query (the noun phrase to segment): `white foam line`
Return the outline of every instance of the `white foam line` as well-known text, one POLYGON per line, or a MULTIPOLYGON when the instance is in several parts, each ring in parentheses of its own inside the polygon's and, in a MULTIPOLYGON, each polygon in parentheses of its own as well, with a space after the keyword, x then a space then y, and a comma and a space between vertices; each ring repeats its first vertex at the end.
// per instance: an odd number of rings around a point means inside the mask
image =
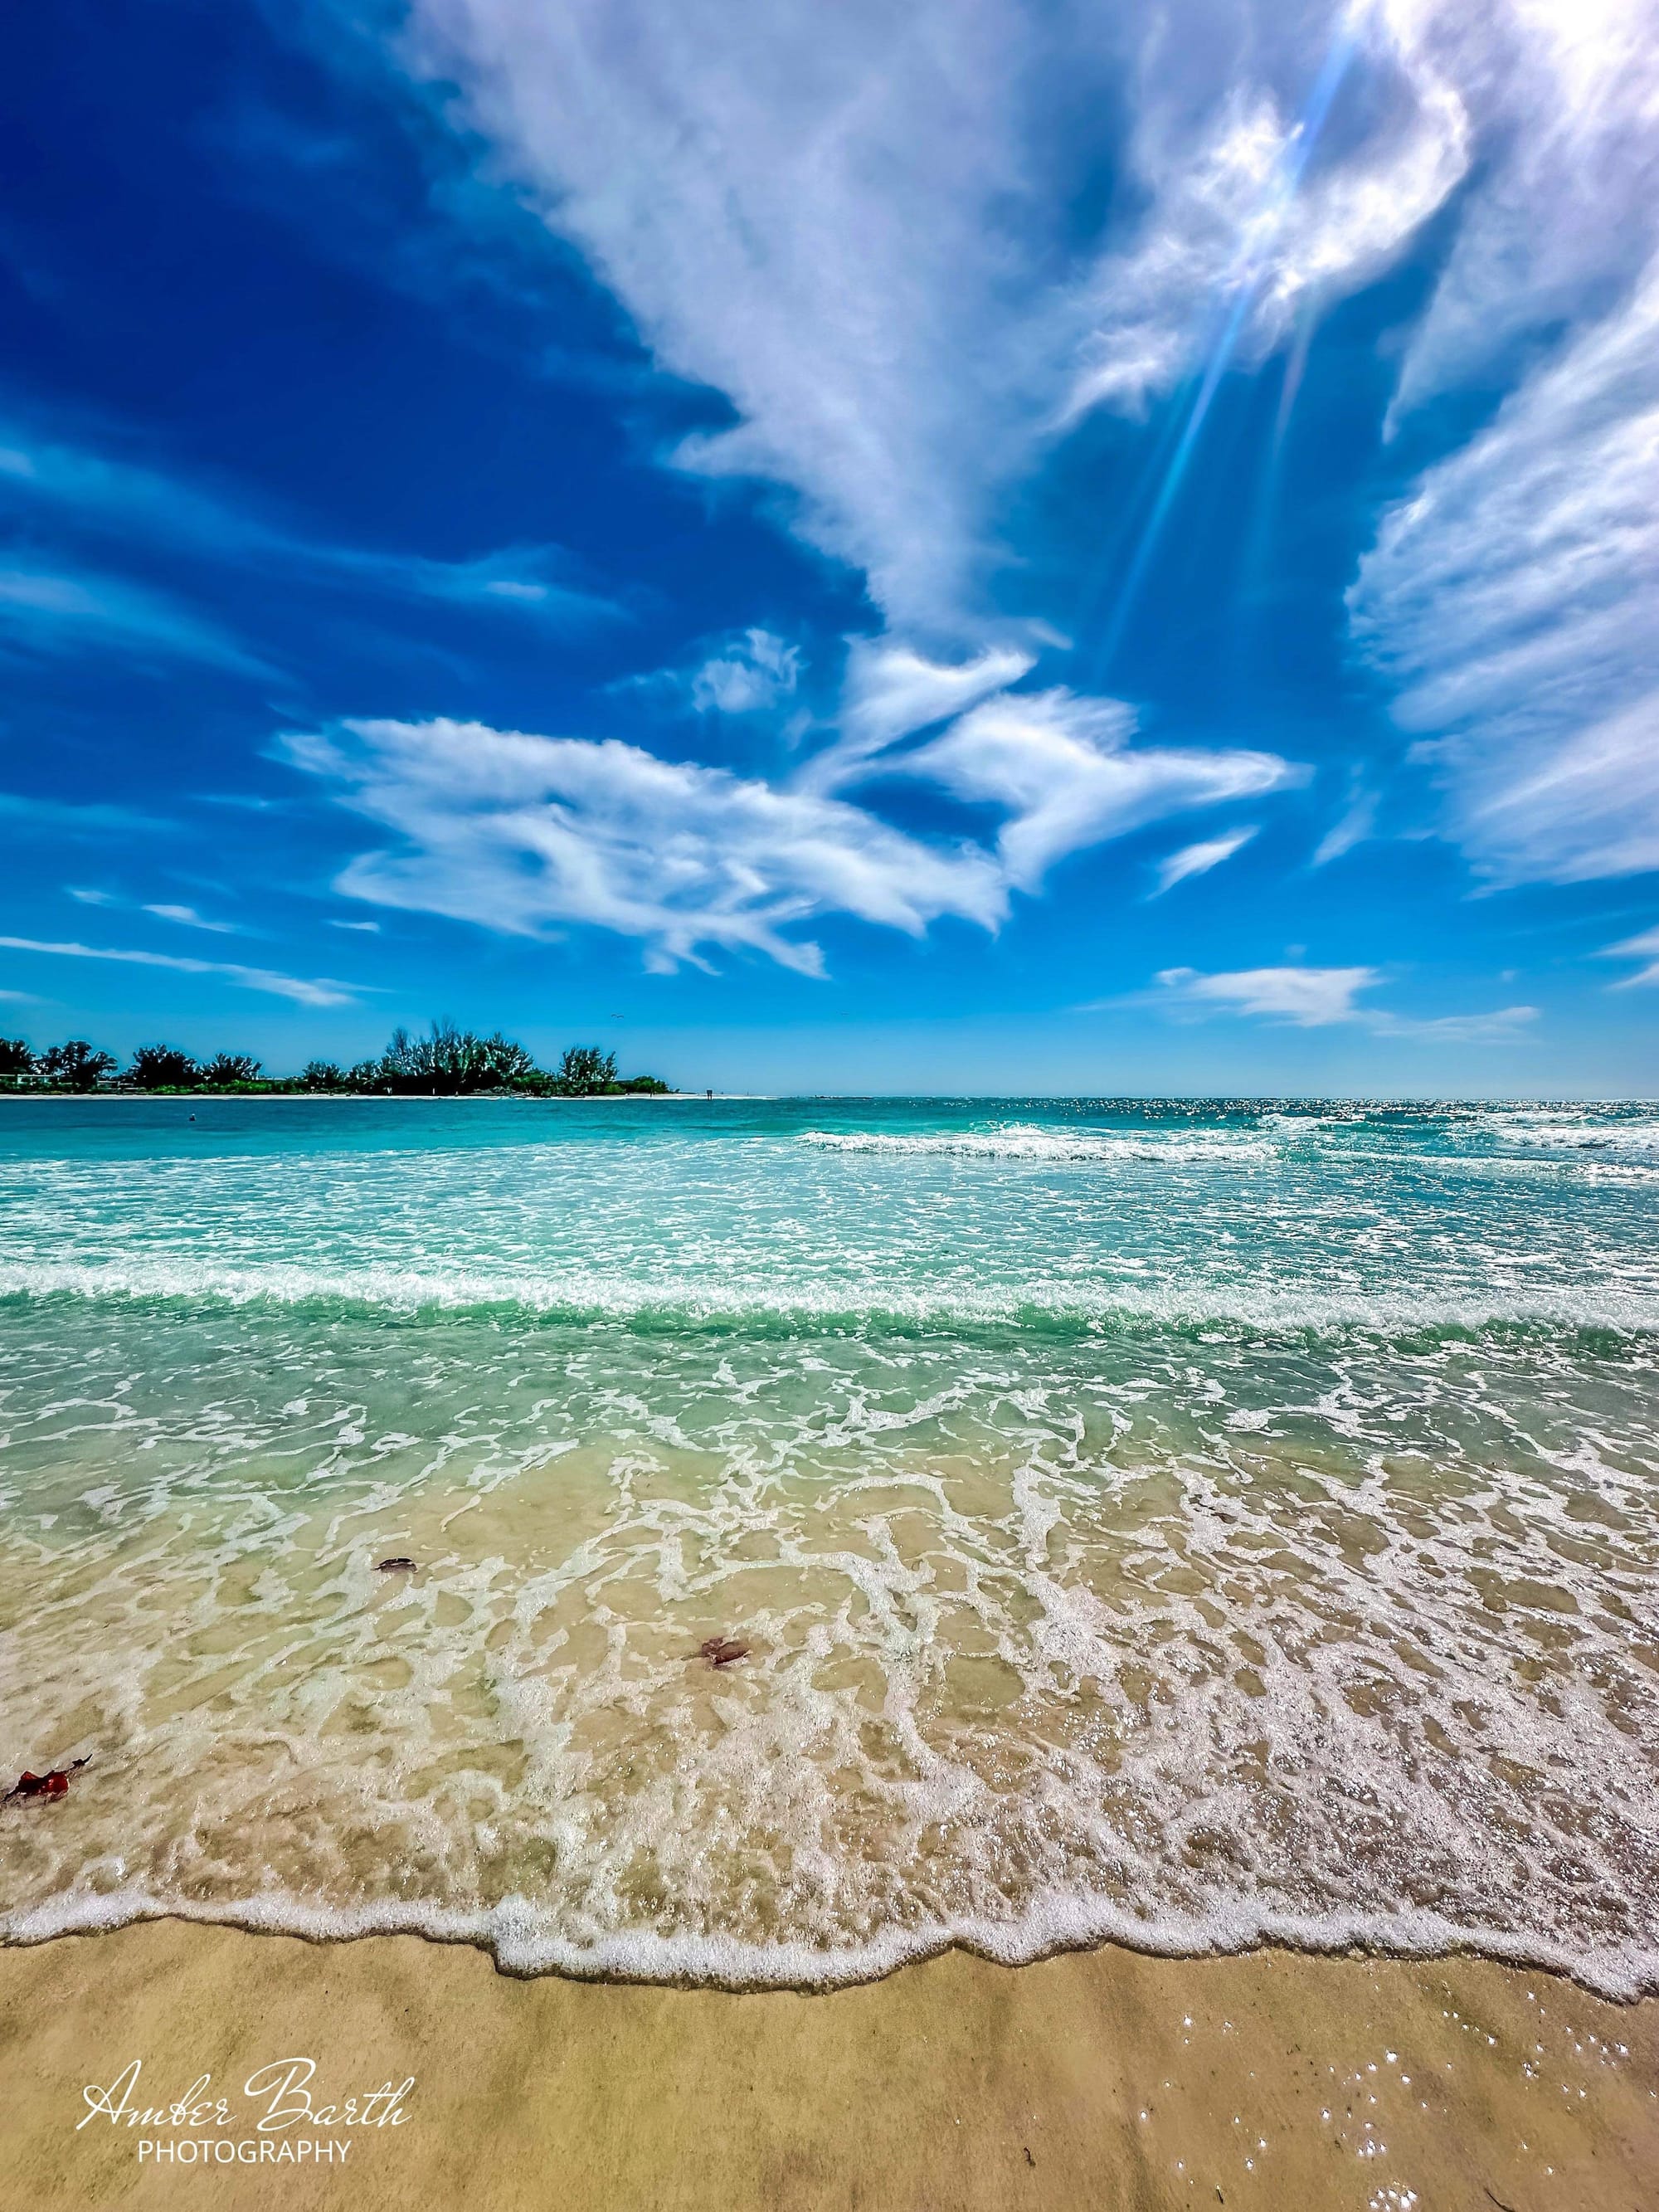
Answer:
POLYGON ((1071 1133, 1016 1124, 1003 1129, 981 1132, 890 1133, 804 1131, 799 1141, 818 1148, 847 1153, 905 1157, 933 1156, 1060 1163, 1133 1159, 1157 1162, 1246 1162, 1275 1158, 1280 1148, 1277 1142, 1254 1131, 1071 1133))
POLYGON ((1613 2002, 1632 2002, 1659 1992, 1659 1949, 1574 1948, 1526 1934, 1458 1923, 1428 1911, 1297 1916, 1239 1906, 1211 1918, 1139 1917, 1091 1897, 1047 1898, 1006 1922, 972 1915, 888 1931, 869 1942, 831 1948, 802 1943, 758 1944, 728 1936, 625 1931, 581 1942, 553 1933, 528 1899, 515 1896, 471 1913, 391 1899, 349 1907, 326 1907, 275 1892, 211 1905, 129 1888, 107 1893, 76 1890, 0 1917, 0 1942, 21 1947, 164 1918, 329 1942, 398 1934, 486 1948, 510 1975, 750 1990, 821 1991, 879 1980, 904 1966, 957 1948, 1009 1967, 1111 1943, 1152 1956, 1193 1959, 1235 1955, 1271 1946, 1321 1956, 1352 1951, 1419 1959, 1462 1954, 1559 1974, 1613 2002))
POLYGON ((512 1307, 529 1314, 624 1320, 653 1315, 696 1322, 759 1319, 1010 1324, 1031 1316, 1079 1322, 1139 1321, 1179 1324, 1230 1322, 1272 1329, 1414 1333, 1424 1328, 1542 1325, 1644 1333, 1659 1329, 1659 1297, 1608 1285, 1529 1289, 1508 1295, 1414 1291, 1399 1295, 1347 1295, 1306 1287, 1040 1280, 986 1285, 953 1284, 914 1288, 881 1280, 807 1280, 787 1285, 767 1279, 644 1279, 576 1273, 532 1279, 460 1269, 437 1273, 389 1267, 329 1270, 280 1263, 240 1268, 166 1261, 0 1265, 0 1297, 191 1300, 289 1306, 325 1301, 404 1312, 512 1307))

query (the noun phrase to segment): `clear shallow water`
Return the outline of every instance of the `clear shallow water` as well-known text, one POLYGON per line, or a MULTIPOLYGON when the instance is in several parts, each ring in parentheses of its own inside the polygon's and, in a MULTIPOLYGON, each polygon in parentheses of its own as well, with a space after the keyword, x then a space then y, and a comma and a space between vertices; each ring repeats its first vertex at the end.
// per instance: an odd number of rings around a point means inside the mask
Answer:
POLYGON ((66 1801, 0 1813, 0 1930, 16 1940, 162 1909, 319 1931, 404 1926, 489 1942, 507 1966, 805 1984, 855 1978, 957 1940, 1012 1959, 1106 1935, 1162 1948, 1457 1942, 1565 1967, 1610 1992, 1659 1986, 1658 1109, 834 1102, 562 1105, 49 1101, 0 1107, 0 1759, 15 1771, 92 1753, 66 1801), (695 1655, 717 1632, 747 1641, 750 1656, 718 1673, 695 1655), (421 1562, 412 1581, 374 1571, 402 1552, 421 1562))

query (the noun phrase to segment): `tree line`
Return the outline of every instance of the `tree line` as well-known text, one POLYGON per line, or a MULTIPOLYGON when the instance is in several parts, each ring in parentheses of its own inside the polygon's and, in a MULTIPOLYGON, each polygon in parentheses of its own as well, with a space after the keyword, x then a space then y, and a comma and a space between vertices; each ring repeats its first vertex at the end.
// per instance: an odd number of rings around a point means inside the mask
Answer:
POLYGON ((327 1060, 311 1060, 297 1078, 266 1078, 258 1058, 225 1051, 202 1060, 177 1047, 160 1044, 137 1047, 124 1070, 113 1054, 75 1038, 36 1053, 24 1039, 0 1037, 0 1086, 15 1090, 84 1093, 112 1091, 258 1094, 301 1092, 449 1097, 500 1092, 529 1096, 587 1097, 669 1092, 668 1084, 651 1075, 619 1079, 616 1054, 592 1044, 566 1048, 556 1070, 542 1069, 526 1048, 501 1035, 479 1036, 449 1023, 434 1022, 424 1036, 398 1028, 380 1055, 345 1068, 327 1060))

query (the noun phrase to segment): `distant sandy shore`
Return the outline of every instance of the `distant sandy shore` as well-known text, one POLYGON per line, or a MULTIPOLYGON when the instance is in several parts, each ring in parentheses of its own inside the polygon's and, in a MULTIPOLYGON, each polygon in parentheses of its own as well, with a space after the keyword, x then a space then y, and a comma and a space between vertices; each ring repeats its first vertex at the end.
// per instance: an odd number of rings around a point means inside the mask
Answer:
POLYGON ((0 1098, 83 1103, 120 1100, 199 1103, 321 1103, 337 1104, 349 1103, 434 1104, 551 1103, 573 1106, 623 1103, 633 1099, 672 1103, 767 1102, 765 1094, 735 1094, 720 1091, 616 1092, 576 1097, 556 1093, 474 1092, 463 1094, 403 1093, 331 1091, 238 1091, 234 1090, 155 1091, 125 1089, 81 1092, 60 1090, 25 1090, 0 1085, 0 1098))
POLYGON ((1659 2172, 1659 2002, 1613 2007, 1549 1977, 1462 1959, 1427 1964, 1259 1954, 1176 1963, 1109 1948, 1010 1971, 955 1954, 870 1986, 814 1998, 508 1979, 480 1952, 391 1936, 328 1946, 167 1922, 0 1953, 0 2167, 15 2205, 520 2208, 714 2212, 831 2208, 1227 2208, 1543 2212, 1635 2212, 1655 2204, 1659 2172), (130 2110, 225 2093, 229 2126, 134 2128, 91 2112, 82 2091, 112 2092, 131 2059, 143 2061, 130 2110), (272 2092, 243 2093, 262 2068, 300 2057, 317 2062, 305 2094, 334 2122, 258 2132, 272 2092), (344 2103, 414 2077, 399 2102, 370 2105, 370 2125, 340 2124, 344 2103), (139 2151, 156 2141, 214 2146, 188 2162, 139 2151))

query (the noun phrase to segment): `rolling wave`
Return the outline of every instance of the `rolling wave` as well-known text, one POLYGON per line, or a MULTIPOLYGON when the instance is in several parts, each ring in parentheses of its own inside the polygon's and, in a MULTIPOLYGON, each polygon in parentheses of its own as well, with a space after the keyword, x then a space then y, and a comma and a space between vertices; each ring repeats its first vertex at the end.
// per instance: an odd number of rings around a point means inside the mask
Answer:
POLYGON ((633 1276, 576 1270, 538 1275, 467 1268, 424 1270, 385 1266, 325 1267, 272 1261, 240 1267, 160 1256, 138 1261, 0 1263, 0 1298, 341 1307, 403 1314, 504 1311, 571 1322, 647 1320, 690 1327, 726 1324, 900 1327, 1095 1326, 1142 1322, 1180 1327, 1229 1324, 1267 1330, 1410 1334, 1437 1328, 1476 1330, 1510 1326, 1647 1334, 1659 1330, 1659 1292, 1614 1284, 1340 1290, 1312 1279, 1265 1281, 1256 1273, 1230 1280, 1138 1277, 1079 1281, 936 1279, 924 1284, 877 1277, 780 1279, 778 1275, 633 1276))
POLYGON ((800 1142, 825 1151, 900 1158, 927 1157, 1058 1163, 1140 1160, 1161 1163, 1194 1162, 1221 1164, 1272 1159, 1280 1148, 1271 1138, 1250 1130, 1147 1132, 1077 1132, 1015 1123, 1001 1128, 980 1131, 931 1131, 911 1133, 803 1131, 800 1142))

